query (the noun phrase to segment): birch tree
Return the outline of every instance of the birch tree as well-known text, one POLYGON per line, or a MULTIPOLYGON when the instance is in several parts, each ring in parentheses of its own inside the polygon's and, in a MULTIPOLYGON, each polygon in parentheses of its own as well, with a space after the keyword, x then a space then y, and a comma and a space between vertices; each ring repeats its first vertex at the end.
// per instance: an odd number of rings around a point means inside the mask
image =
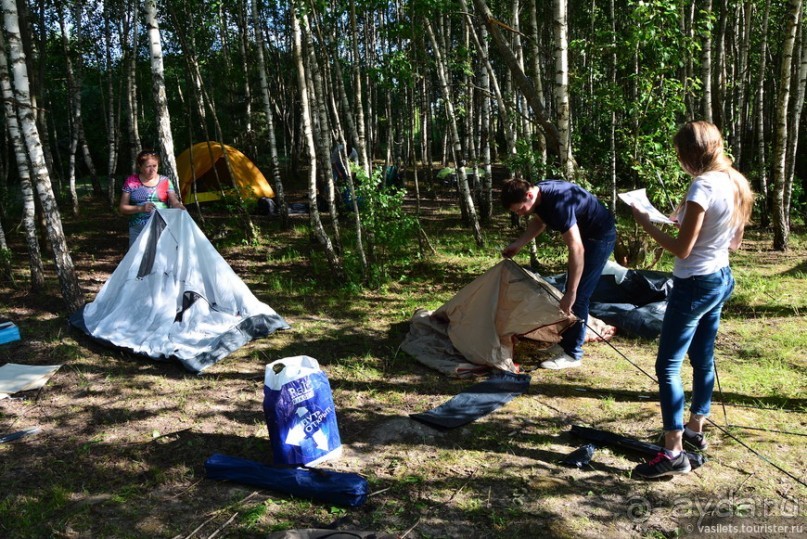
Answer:
POLYGON ((257 5, 257 0, 250 0, 251 6, 258 59, 257 67, 260 80, 260 89, 267 125, 267 135, 270 153, 270 175, 275 193, 275 200, 279 210, 281 225, 282 229, 288 229, 290 225, 288 207, 285 196, 285 192, 280 172, 279 159, 275 130, 274 113, 271 102, 264 50, 264 40, 257 5))
MULTIPOLYGON (((789 233, 788 218, 785 212, 786 170, 788 120, 790 101, 794 45, 801 15, 802 0, 789 0, 787 9, 784 36, 779 69, 779 89, 776 100, 774 124, 775 128, 773 145, 772 168, 772 174, 774 206, 772 210, 772 222, 774 235, 773 242, 773 249, 785 252, 788 248, 789 233)), ((799 126, 793 126, 794 130, 799 126)))
POLYGON ((712 29, 713 25, 712 0, 706 0, 704 7, 701 13, 703 20, 702 25, 702 90, 703 94, 702 103, 702 109, 703 119, 709 122, 713 122, 712 83, 712 55, 711 51, 712 45, 712 29))
POLYGON ((156 0, 144 0, 146 26, 148 30, 149 48, 151 56, 152 92, 155 105, 155 112, 157 121, 162 173, 170 178, 176 188, 179 189, 174 149, 170 113, 168 107, 165 83, 161 38, 157 14, 156 0))
POLYGON ((796 79, 794 80, 795 94, 792 101, 790 125, 795 126, 788 132, 785 172, 785 195, 784 206, 788 229, 790 228, 791 220, 792 195, 795 167, 798 155, 799 135, 801 120, 807 89, 807 23, 802 17, 800 42, 801 44, 796 79))
POLYGON ((555 49, 555 82, 554 91, 559 137, 559 149, 561 168, 566 179, 570 181, 574 178, 575 170, 571 144, 571 118, 568 77, 569 68, 568 63, 568 47, 567 0, 553 0, 554 16, 553 24, 555 49))
POLYGON ((23 199, 23 207, 22 220, 27 247, 32 291, 38 291, 44 287, 44 271, 40 248, 37 234, 35 216, 35 195, 31 177, 31 172, 24 141, 19 126, 11 81, 10 80, 5 39, 0 31, 0 86, 4 103, 5 121, 8 133, 11 140, 20 180, 23 199))
POLYGON ((317 190, 316 173, 317 175, 316 153, 310 108, 307 79, 303 57, 302 44, 303 40, 300 20, 297 14, 296 1, 291 6, 293 55, 300 99, 302 131, 305 143, 303 150, 310 163, 308 174, 308 191, 309 213, 313 231, 323 248, 333 274, 340 280, 344 280, 344 271, 341 260, 335 251, 332 243, 324 229, 317 206, 316 194, 317 190))
POLYGON ((477 215, 475 210, 462 160, 462 148, 455 114, 449 87, 447 71, 432 27, 428 19, 424 19, 425 27, 431 41, 439 81, 441 86, 444 108, 451 138, 451 145, 454 164, 460 190, 460 202, 469 221, 477 245, 481 247, 484 243, 477 215))
POLYGON ((83 306, 85 302, 65 238, 60 215, 53 192, 31 103, 26 61, 20 38, 18 14, 15 0, 2 0, 4 15, 4 25, 8 38, 10 54, 10 62, 13 74, 15 100, 28 155, 32 169, 33 180, 41 203, 48 239, 54 254, 57 274, 60 282, 62 294, 68 308, 72 312, 83 306))

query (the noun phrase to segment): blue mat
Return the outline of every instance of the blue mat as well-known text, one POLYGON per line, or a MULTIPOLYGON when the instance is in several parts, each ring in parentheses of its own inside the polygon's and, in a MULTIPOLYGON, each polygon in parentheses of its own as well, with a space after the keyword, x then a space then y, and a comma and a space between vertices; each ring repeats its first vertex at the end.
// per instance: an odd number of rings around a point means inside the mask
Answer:
POLYGON ((530 376, 525 374, 516 374, 502 371, 493 375, 489 379, 468 388, 445 403, 429 411, 410 415, 412 419, 439 429, 449 429, 458 427, 471 422, 498 409, 518 395, 525 393, 529 388, 530 376))

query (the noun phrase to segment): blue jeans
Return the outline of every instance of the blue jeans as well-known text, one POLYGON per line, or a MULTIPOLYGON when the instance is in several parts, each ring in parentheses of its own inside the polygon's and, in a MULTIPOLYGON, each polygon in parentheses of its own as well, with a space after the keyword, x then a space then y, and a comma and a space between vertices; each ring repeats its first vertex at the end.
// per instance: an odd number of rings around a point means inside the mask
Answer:
POLYGON ((693 414, 709 415, 714 382, 714 346, 723 305, 733 292, 735 283, 731 270, 728 266, 712 274, 681 278, 674 277, 672 291, 669 297, 663 321, 656 364, 656 372, 659 382, 663 427, 665 431, 683 430, 684 394, 680 372, 684 356, 688 352, 693 371, 692 400, 690 410, 693 414))
POLYGON ((601 277, 603 269, 614 249, 616 238, 616 232, 614 228, 604 239, 583 239, 584 253, 584 267, 577 290, 576 300, 572 307, 572 311, 580 320, 563 333, 560 344, 566 354, 577 360, 581 359, 583 355, 582 346, 585 340, 586 322, 588 318, 590 299, 601 277))

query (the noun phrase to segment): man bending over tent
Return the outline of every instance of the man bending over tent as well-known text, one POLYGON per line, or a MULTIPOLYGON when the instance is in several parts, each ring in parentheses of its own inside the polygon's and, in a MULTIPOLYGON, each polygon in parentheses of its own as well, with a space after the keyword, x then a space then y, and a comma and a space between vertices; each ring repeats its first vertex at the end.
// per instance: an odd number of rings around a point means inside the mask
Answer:
POLYGON ((512 258, 530 241, 538 236, 547 228, 560 232, 569 252, 566 285, 559 307, 563 312, 576 314, 579 321, 563 333, 558 352, 550 359, 541 363, 541 368, 556 369, 579 367, 582 362, 582 345, 585 341, 586 327, 584 322, 588 317, 590 299, 602 274, 603 269, 615 246, 616 236, 614 216, 594 195, 577 185, 561 180, 546 180, 533 185, 522 179, 510 179, 505 182, 501 194, 501 201, 504 207, 520 216, 532 215, 525 232, 502 251, 503 257, 512 258))

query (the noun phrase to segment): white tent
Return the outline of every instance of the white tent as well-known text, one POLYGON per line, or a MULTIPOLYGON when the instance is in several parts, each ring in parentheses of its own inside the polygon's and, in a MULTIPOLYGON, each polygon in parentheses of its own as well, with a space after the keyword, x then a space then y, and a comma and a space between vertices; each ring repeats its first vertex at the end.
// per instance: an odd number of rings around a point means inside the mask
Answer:
POLYGON ((290 326, 270 307, 257 299, 211 244, 186 211, 175 209, 157 210, 140 235, 94 300, 72 315, 69 323, 99 341, 159 360, 175 358, 191 371, 199 373, 251 340, 290 326))
POLYGON ((559 342, 561 333, 577 320, 575 316, 564 314, 559 308, 560 292, 541 278, 529 272, 510 259, 505 259, 463 288, 449 301, 433 312, 418 310, 411 320, 410 331, 402 345, 402 349, 423 363, 453 376, 476 371, 481 367, 515 372, 514 351, 516 339, 524 338, 547 343, 559 342))

